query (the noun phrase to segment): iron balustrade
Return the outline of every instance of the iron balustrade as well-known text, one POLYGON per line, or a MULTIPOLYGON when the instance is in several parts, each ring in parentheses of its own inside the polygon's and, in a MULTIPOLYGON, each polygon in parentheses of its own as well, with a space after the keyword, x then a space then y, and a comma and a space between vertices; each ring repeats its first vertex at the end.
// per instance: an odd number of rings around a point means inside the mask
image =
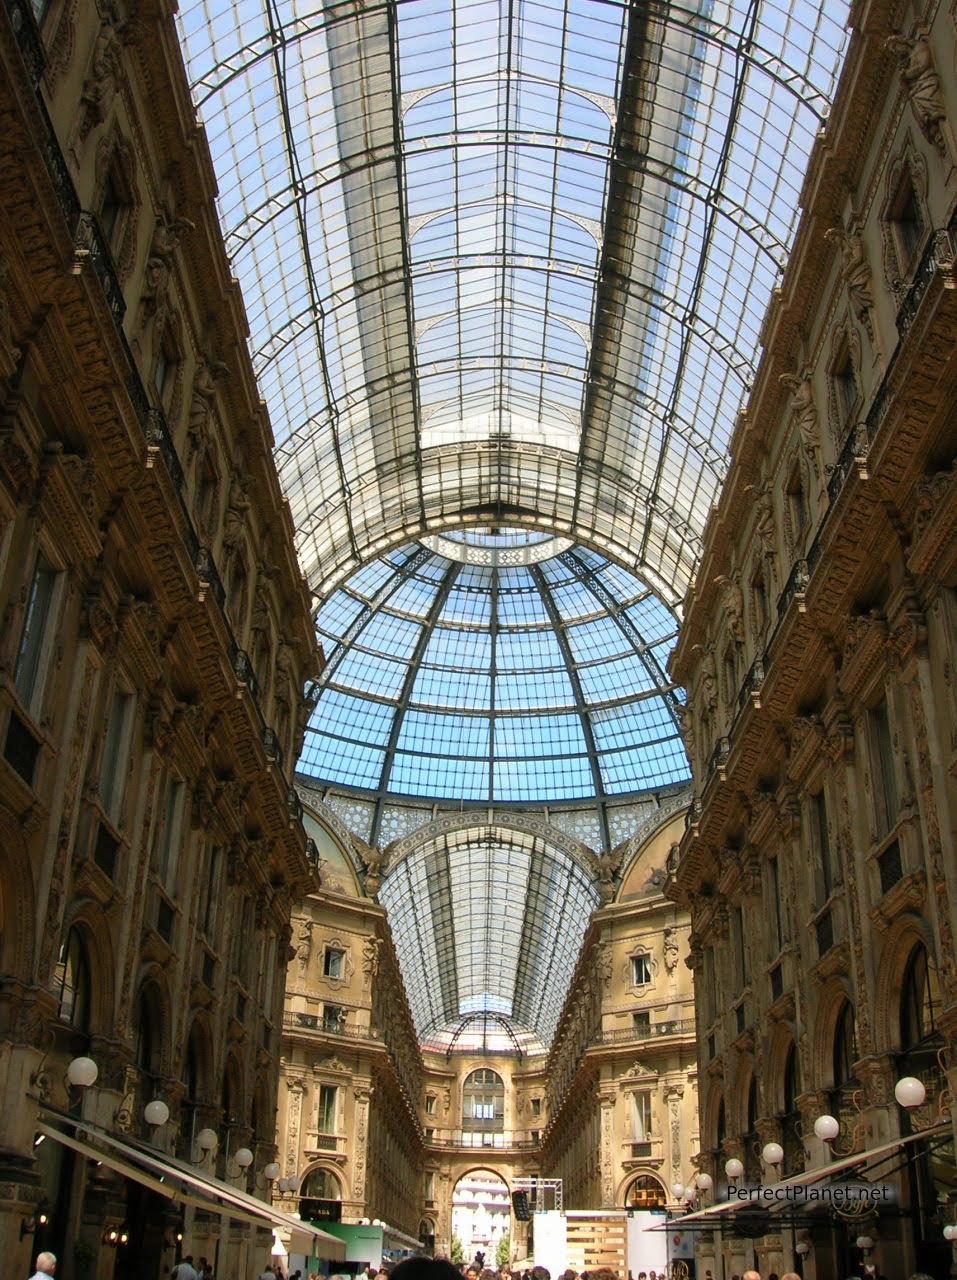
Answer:
POLYGON ((646 1029, 640 1031, 630 1027, 600 1031, 591 1040, 591 1044, 604 1044, 627 1043, 664 1036, 694 1034, 696 1026, 695 1018, 665 1020, 652 1024, 646 1029))

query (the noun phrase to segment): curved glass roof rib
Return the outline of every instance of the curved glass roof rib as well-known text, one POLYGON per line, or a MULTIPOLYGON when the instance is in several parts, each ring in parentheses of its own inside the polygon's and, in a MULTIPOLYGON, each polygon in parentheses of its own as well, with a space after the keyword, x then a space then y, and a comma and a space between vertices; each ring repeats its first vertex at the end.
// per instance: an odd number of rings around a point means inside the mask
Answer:
POLYGON ((730 433, 754 371, 761 319, 792 239, 800 187, 811 146, 827 113, 846 42, 846 0, 710 0, 636 5, 620 0, 371 0, 360 7, 310 5, 298 0, 184 0, 178 16, 196 105, 206 121, 231 264, 244 292, 256 373, 269 410, 305 572, 320 595, 398 540, 430 534, 455 519, 526 521, 607 550, 644 575, 671 604, 680 600, 693 574, 705 519, 722 480, 730 433))
POLYGON ((547 1047, 554 1032, 591 913, 601 902, 593 877, 568 852, 531 833, 486 824, 429 839, 393 867, 384 878, 378 896, 387 911, 419 1040, 434 1048, 462 1047, 489 1034, 490 1021, 511 1028, 511 1035, 498 1035, 502 1051, 514 1051, 516 1043, 528 1052, 547 1047))
MULTIPOLYGON (((359 570, 321 607, 316 625, 328 658, 298 771, 326 782, 371 791, 382 804, 388 796, 424 797, 447 803, 546 805, 581 799, 596 800, 661 789, 687 781, 689 774, 675 715, 675 693, 663 670, 678 629, 674 613, 636 577, 593 551, 532 534, 524 541, 502 535, 487 545, 473 536, 434 538, 447 554, 419 544, 408 545, 359 570)), ((370 834, 373 844, 379 840, 381 811, 370 834)))

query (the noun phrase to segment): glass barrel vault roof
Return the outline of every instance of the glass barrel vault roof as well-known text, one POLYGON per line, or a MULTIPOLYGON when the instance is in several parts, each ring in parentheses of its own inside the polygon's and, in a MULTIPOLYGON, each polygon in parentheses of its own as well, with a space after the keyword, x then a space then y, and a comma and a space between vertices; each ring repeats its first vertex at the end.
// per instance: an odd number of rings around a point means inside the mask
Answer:
POLYGON ((207 126, 228 253, 245 298, 255 370, 268 406, 305 572, 321 596, 378 553, 463 518, 526 521, 609 551, 677 603, 693 575, 704 523, 722 480, 734 420, 754 374, 761 319, 790 247, 808 152, 826 117, 846 42, 846 0, 689 0, 688 4, 602 0, 372 0, 357 6, 311 4, 305 0, 183 0, 178 17, 195 102, 207 126))
POLYGON ((320 609, 317 627, 328 657, 298 770, 327 782, 366 789, 380 796, 428 797, 439 802, 554 804, 580 799, 602 799, 669 787, 688 780, 688 767, 676 720, 674 690, 663 670, 678 629, 675 614, 635 576, 592 550, 554 540, 492 550, 450 538, 400 548, 357 571, 320 609), (464 563, 484 556, 489 563, 464 563))

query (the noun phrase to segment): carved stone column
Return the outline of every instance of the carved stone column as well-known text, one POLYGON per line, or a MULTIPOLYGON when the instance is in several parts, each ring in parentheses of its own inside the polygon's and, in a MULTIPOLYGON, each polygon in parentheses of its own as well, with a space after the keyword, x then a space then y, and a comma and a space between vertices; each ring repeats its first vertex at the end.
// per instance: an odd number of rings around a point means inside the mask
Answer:
POLYGON ((354 1088, 355 1108, 354 1135, 352 1166, 352 1186, 353 1196, 356 1200, 364 1201, 366 1184, 366 1165, 369 1109, 372 1091, 371 1086, 361 1085, 354 1088))
POLYGON ((615 1208, 615 1136, 614 1111, 617 1094, 601 1094, 600 1099, 601 1134, 600 1143, 601 1192, 602 1208, 615 1208))

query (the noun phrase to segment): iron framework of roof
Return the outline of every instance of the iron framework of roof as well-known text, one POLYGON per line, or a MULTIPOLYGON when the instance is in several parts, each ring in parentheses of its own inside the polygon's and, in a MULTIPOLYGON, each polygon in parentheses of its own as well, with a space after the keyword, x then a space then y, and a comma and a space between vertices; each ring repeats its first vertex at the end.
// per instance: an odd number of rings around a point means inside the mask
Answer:
POLYGON ((358 565, 393 545, 466 519, 523 521, 606 551, 643 574, 674 606, 693 575, 704 523, 723 477, 730 432, 753 375, 763 310, 785 264, 810 145, 825 120, 846 41, 847 4, 818 0, 734 0, 686 5, 616 0, 401 0, 306 7, 294 0, 187 0, 178 15, 196 104, 207 123, 229 253, 247 305, 255 367, 269 409, 305 572, 323 596, 358 565))

